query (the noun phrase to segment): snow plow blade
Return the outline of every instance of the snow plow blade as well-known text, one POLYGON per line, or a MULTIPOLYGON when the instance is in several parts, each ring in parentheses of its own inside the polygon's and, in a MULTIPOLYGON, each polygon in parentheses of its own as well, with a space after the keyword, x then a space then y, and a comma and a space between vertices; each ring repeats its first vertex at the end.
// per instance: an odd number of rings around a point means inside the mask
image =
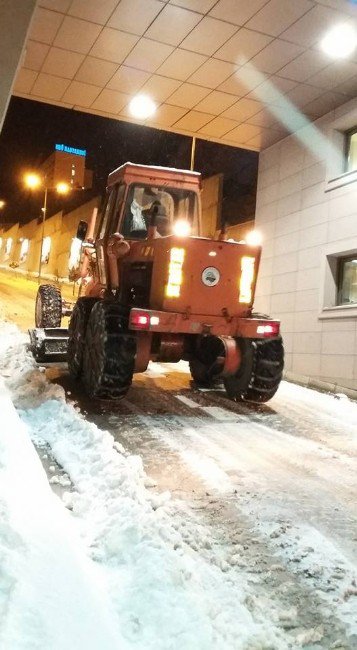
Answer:
POLYGON ((68 334, 68 328, 36 328, 29 330, 30 342, 30 348, 36 361, 42 363, 58 362, 67 360, 68 334))

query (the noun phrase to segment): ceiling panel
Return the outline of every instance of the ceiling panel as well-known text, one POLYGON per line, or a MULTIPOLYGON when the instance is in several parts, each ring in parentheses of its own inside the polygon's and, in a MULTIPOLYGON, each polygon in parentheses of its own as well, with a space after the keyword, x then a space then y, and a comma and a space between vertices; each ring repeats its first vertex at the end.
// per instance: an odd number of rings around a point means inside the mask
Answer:
POLYGON ((220 138, 228 132, 233 130, 237 126, 237 122, 223 117, 216 117, 208 123, 202 127, 199 131, 200 134, 207 135, 213 137, 220 138))
POLYGON ((268 34, 276 37, 289 27, 309 10, 313 8, 314 4, 311 0, 271 0, 245 24, 247 28, 268 34))
POLYGON ((157 70, 158 73, 176 79, 184 81, 209 59, 206 56, 178 48, 176 48, 157 70))
POLYGON ((146 71, 155 72, 157 69, 173 51, 174 47, 164 44, 155 42, 145 38, 141 38, 139 42, 135 46, 125 60, 126 65, 138 68, 146 71))
POLYGON ((150 77, 150 73, 125 66, 121 66, 107 84, 108 88, 131 94, 137 92, 150 77))
POLYGON ((82 20, 69 17, 65 17, 58 31, 53 43, 55 46, 75 52, 84 53, 88 53, 99 34, 101 30, 101 26, 82 20))
POLYGON ((229 94, 218 91, 213 91, 202 100, 195 106, 195 109, 214 115, 218 115, 231 106, 236 101, 234 96, 229 94))
POLYGON ((24 62, 23 64, 25 68, 32 70, 40 70, 44 61, 49 50, 49 46, 45 44, 38 42, 29 40, 26 46, 24 62))
POLYGON ((204 88, 187 83, 184 83, 168 98, 167 103, 178 106, 181 106, 187 108, 192 108, 205 97, 209 94, 209 90, 204 88))
POLYGON ((223 116, 240 122, 244 121, 248 118, 262 110, 262 104, 258 101, 252 99, 248 99, 242 98, 232 106, 223 112, 223 116))
POLYGON ((189 78, 189 81, 195 84, 205 86, 203 87, 216 88, 225 79, 229 77, 237 70, 236 66, 230 63, 210 58, 189 78))
POLYGON ((94 109, 112 113, 118 113, 127 105, 130 100, 130 96, 126 94, 115 91, 114 90, 104 89, 97 97, 91 105, 94 109))
POLYGON ((163 3, 158 0, 121 0, 113 14, 109 20, 108 25, 121 31, 126 31, 135 34, 140 35, 144 34, 152 22, 163 8, 163 3))
POLYGON ((237 31, 237 27, 225 22, 208 17, 204 17, 201 21, 184 40, 181 44, 182 48, 210 56, 237 31))
POLYGON ((72 0, 72 3, 68 12, 69 15, 103 25, 105 25, 118 3, 118 0, 100 0, 100 2, 97 0, 72 0))
POLYGON ((36 71, 28 69, 21 68, 18 73, 15 82, 14 91, 21 94, 26 93, 30 93, 38 74, 36 71))
POLYGON ((86 83, 91 83, 103 87, 106 85, 113 76, 117 70, 118 66, 116 63, 111 62, 89 56, 87 56, 77 72, 75 76, 76 80, 86 83))
POLYGON ((269 36, 243 28, 242 28, 231 38, 215 53, 215 57, 227 61, 234 63, 242 66, 270 43, 273 39, 269 36))
POLYGON ((142 87, 140 91, 152 97, 156 100, 160 102, 164 101, 181 85, 180 81, 172 79, 158 75, 152 75, 146 83, 142 87))
POLYGON ((72 81, 61 99, 65 102, 70 103, 76 104, 80 106, 87 107, 91 106, 94 101, 98 96, 100 92, 100 88, 96 86, 76 81, 72 81))
POLYGON ((166 104, 159 107, 153 119, 153 124, 158 125, 170 127, 178 121, 183 115, 187 113, 187 109, 182 107, 172 106, 166 104))
POLYGON ((192 30, 202 19, 201 15, 176 6, 166 5, 148 29, 145 36, 159 42, 166 43, 170 45, 179 45, 192 30))
POLYGON ((29 34, 29 39, 43 43, 52 44, 53 41, 64 18, 62 14, 40 8, 37 8, 34 15, 29 34))
POLYGON ((43 73, 40 73, 37 78, 32 88, 31 93, 34 97, 38 96, 41 98, 46 99, 61 100, 62 96, 69 85, 71 81, 43 73))
POLYGON ((170 0, 170 4, 180 6, 200 13, 205 14, 210 10, 217 1, 218 0, 170 0))
POLYGON ((198 130, 208 122, 212 120, 212 115, 207 114, 193 110, 189 112, 176 122, 175 126, 179 129, 187 130, 195 132, 198 130))
POLYGON ((43 64, 42 69, 43 72, 71 79, 74 77, 78 69, 85 58, 84 54, 81 54, 54 47, 51 48, 43 64))
POLYGON ((210 12, 209 15, 219 19, 223 20, 242 27, 248 20, 266 4, 267 0, 219 0, 219 1, 210 12))
POLYGON ((90 52, 91 55, 100 58, 117 63, 121 63, 129 53, 138 41, 138 36, 118 31, 118 30, 105 27, 101 32, 90 52))
POLYGON ((266 47, 252 59, 250 63, 261 72, 273 74, 279 70, 288 63, 297 57, 303 50, 302 46, 287 42, 280 39, 276 38, 266 47))

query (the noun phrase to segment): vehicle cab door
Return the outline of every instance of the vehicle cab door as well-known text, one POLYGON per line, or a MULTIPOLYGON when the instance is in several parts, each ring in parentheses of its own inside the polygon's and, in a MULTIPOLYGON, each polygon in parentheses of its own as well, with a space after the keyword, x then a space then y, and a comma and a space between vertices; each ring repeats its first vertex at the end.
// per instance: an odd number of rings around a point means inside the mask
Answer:
POLYGON ((108 263, 107 246, 110 235, 117 231, 119 219, 124 201, 126 186, 123 182, 112 186, 108 188, 103 211, 96 240, 96 246, 97 264, 99 280, 102 285, 108 288, 112 288, 112 279, 110 276, 110 269, 108 263))

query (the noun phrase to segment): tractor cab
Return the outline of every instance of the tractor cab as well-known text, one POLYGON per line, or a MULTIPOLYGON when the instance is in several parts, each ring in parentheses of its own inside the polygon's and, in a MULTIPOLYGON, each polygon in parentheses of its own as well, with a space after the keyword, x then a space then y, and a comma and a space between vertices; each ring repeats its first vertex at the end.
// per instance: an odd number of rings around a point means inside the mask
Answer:
POLYGON ((164 237, 174 233, 184 221, 187 234, 200 235, 200 202, 201 178, 200 173, 125 163, 109 175, 106 199, 97 238, 102 239, 109 236, 115 232, 121 233, 126 240, 145 240, 154 234, 150 228, 155 229, 155 237, 164 237))

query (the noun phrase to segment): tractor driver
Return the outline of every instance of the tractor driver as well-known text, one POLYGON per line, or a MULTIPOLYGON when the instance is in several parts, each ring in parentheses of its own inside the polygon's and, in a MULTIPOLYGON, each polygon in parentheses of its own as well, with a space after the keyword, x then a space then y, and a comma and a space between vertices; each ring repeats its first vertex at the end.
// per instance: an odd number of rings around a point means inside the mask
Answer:
POLYGON ((130 233, 132 236, 137 233, 139 235, 146 234, 150 225, 154 221, 157 228, 157 236, 164 236, 168 234, 169 219, 165 208, 156 197, 151 203, 141 206, 135 197, 134 197, 130 207, 131 216, 130 233))

